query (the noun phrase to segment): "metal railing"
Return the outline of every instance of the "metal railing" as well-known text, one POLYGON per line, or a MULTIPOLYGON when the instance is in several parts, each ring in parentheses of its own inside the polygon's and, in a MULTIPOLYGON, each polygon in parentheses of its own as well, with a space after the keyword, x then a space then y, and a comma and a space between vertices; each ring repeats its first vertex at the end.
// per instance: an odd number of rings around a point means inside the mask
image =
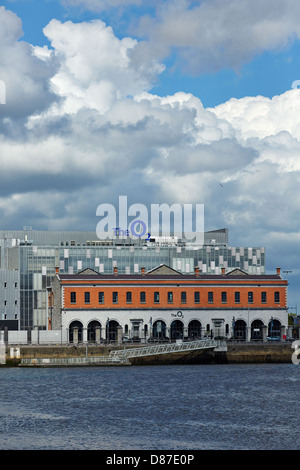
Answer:
POLYGON ((114 358, 112 357, 129 358, 147 356, 162 354, 166 354, 174 352, 181 352, 197 350, 208 349, 212 349, 216 348, 220 344, 214 340, 196 340, 198 341, 182 342, 160 344, 151 346, 146 346, 139 348, 134 348, 119 350, 111 351, 109 357, 114 358))
POLYGON ((20 365, 34 365, 38 366, 55 365, 59 366, 60 365, 77 365, 100 364, 116 364, 124 362, 123 358, 116 356, 117 357, 103 356, 97 356, 99 357, 93 356, 95 357, 84 357, 50 358, 22 358, 20 365))

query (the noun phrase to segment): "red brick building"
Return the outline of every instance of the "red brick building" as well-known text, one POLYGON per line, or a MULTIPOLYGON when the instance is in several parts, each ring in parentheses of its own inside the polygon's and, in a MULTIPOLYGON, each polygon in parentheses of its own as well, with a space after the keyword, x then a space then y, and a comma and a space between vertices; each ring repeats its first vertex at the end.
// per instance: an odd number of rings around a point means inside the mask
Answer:
POLYGON ((288 325, 287 316, 287 281, 281 278, 279 267, 275 275, 250 275, 238 269, 225 274, 225 270, 219 275, 200 275, 197 267, 193 275, 184 275, 164 265, 147 272, 143 268, 139 275, 119 275, 116 267, 111 275, 99 274, 90 269, 74 275, 62 274, 58 272, 49 295, 49 324, 52 329, 68 329, 70 341, 96 341, 107 340, 120 342, 125 338, 146 341, 150 339, 167 339, 172 340, 208 336, 218 336, 233 337, 241 339, 264 340, 269 336, 282 338, 288 325))

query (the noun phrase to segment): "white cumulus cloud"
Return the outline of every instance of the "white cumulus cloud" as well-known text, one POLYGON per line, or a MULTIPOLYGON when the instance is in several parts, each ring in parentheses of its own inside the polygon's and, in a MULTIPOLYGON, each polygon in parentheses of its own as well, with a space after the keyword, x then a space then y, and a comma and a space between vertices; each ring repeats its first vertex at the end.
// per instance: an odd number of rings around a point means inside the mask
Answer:
POLYGON ((300 36, 300 26, 299 22, 300 4, 298 0, 233 0, 204 0, 200 2, 194 2, 187 0, 172 0, 158 3, 156 17, 145 16, 141 18, 136 33, 145 40, 139 45, 136 53, 140 59, 146 55, 163 58, 168 57, 172 51, 176 50, 177 54, 176 59, 187 71, 196 75, 205 72, 213 72, 227 67, 238 69, 256 55, 264 52, 283 48, 300 36))
POLYGON ((47 108, 50 104, 58 98, 50 89, 49 79, 56 73, 56 66, 55 61, 50 58, 46 61, 41 59, 35 55, 33 46, 20 40, 23 35, 21 20, 12 12, 0 5, 0 79, 5 83, 6 101, 6 105, 0 108, 0 122, 2 118, 11 119, 23 119, 31 115, 36 112, 40 112, 47 108))
POLYGON ((53 88, 58 95, 65 98, 65 112, 73 112, 85 106, 96 109, 100 112, 106 112, 115 101, 137 94, 152 87, 152 82, 163 69, 162 65, 156 62, 148 64, 144 62, 139 68, 133 67, 130 57, 130 52, 137 46, 137 41, 129 37, 118 39, 110 26, 106 26, 101 20, 97 20, 75 24, 70 21, 63 23, 57 20, 52 20, 44 29, 45 34, 51 42, 55 55, 60 62, 60 70, 52 80, 53 88))

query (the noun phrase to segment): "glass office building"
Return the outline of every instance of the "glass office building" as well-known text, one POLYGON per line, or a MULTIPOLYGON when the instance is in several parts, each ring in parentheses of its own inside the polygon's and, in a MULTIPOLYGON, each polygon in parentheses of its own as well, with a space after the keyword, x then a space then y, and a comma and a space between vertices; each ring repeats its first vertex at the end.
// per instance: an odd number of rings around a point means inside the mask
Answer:
POLYGON ((223 266, 227 271, 238 268, 252 274, 265 274, 265 247, 228 247, 228 229, 223 229, 205 232, 204 245, 200 247, 189 246, 175 240, 157 239, 144 240, 118 239, 103 241, 95 240, 96 236, 95 231, 39 231, 24 227, 24 230, 0 230, 0 269, 13 270, 18 271, 18 299, 15 299, 16 293, 14 291, 14 301, 17 300, 18 312, 14 309, 14 319, 19 315, 19 329, 47 329, 48 303, 47 288, 51 286, 57 265, 61 273, 75 274, 89 267, 99 273, 112 274, 114 266, 118 266, 118 273, 127 274, 139 274, 143 265, 147 271, 164 264, 184 274, 194 273, 194 268, 198 265, 200 274, 220 274, 223 266))

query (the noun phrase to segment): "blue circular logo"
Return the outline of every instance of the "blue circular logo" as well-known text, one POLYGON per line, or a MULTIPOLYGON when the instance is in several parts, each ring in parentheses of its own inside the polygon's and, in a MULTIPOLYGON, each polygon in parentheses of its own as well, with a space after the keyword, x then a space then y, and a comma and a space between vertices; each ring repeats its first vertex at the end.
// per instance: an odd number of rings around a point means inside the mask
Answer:
POLYGON ((133 235, 137 237, 141 237, 146 234, 147 230, 146 225, 142 220, 138 220, 133 221, 130 226, 130 230, 133 235), (138 234, 136 233, 134 228, 136 224, 140 224, 141 225, 143 229, 142 232, 138 234))

